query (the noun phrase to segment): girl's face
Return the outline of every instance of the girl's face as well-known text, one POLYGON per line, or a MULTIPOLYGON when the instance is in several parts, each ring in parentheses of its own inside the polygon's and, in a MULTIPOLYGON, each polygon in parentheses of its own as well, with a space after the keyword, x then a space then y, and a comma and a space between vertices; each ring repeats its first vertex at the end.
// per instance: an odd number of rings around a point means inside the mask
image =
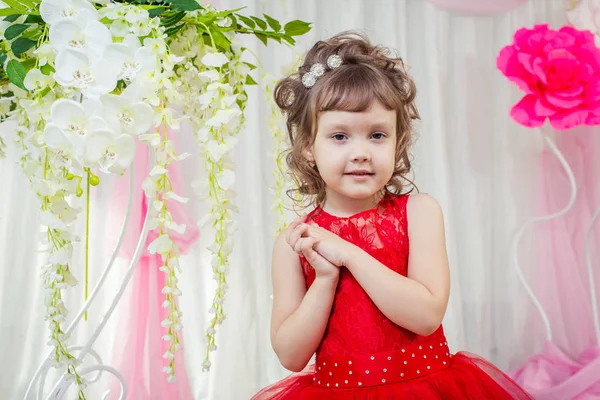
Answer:
POLYGON ((360 112, 336 111, 326 111, 319 114, 317 132, 313 146, 307 152, 308 158, 315 161, 321 177, 325 181, 327 199, 338 201, 372 200, 389 181, 393 174, 395 163, 396 129, 396 110, 389 110, 378 101, 374 101, 367 110, 360 112))

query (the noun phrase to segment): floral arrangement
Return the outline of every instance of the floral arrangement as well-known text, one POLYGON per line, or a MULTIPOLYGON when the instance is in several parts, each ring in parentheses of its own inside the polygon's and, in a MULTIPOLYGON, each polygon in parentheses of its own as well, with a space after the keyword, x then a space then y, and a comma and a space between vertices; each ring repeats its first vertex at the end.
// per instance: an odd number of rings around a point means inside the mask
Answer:
MULTIPOLYGON (((74 224, 85 212, 87 228, 91 187, 101 184, 101 174, 123 174, 135 158, 135 141, 147 143, 157 162, 143 182, 143 188, 151 202, 151 228, 160 232, 147 250, 162 256, 163 264, 160 270, 166 274, 163 306, 170 311, 162 324, 170 349, 165 353, 167 380, 175 380, 174 364, 182 323, 176 300, 182 294, 178 287, 179 251, 170 234, 184 231, 185 227, 174 222, 167 204, 169 199, 184 203, 188 200, 172 190, 167 167, 186 158, 189 154, 176 154, 170 135, 177 132, 181 119, 175 107, 182 106, 194 129, 208 179, 195 185, 198 192, 210 205, 210 211, 202 223, 213 228, 212 263, 217 287, 210 313, 215 314, 207 331, 207 350, 204 368, 210 369, 209 352, 216 350, 215 338, 216 326, 224 320, 223 302, 227 289, 228 258, 233 246, 231 239, 235 228, 234 175, 231 154, 244 123, 244 110, 247 103, 246 86, 256 84, 250 73, 256 66, 241 59, 245 51, 236 37, 240 34, 253 34, 266 45, 270 39, 293 47, 296 37, 309 31, 310 24, 297 20, 282 25, 270 16, 243 16, 236 10, 220 11, 194 0, 121 1, 55 0, 4 0, 0 8, 0 121, 15 120, 19 126, 14 139, 18 143, 20 164, 39 198, 47 258, 43 273, 49 330, 49 345, 53 347, 54 363, 79 386, 79 398, 84 398, 85 379, 76 372, 80 361, 69 349, 63 327, 68 312, 64 303, 65 290, 78 284, 72 260, 73 249, 81 240, 74 224)), ((86 289, 88 235, 86 233, 86 289)), ((3 149, 4 138, 0 138, 0 153, 3 149)))
POLYGON ((554 128, 560 130, 568 129, 580 125, 596 125, 600 123, 600 49, 595 45, 594 36, 591 32, 578 30, 571 26, 565 26, 558 30, 552 30, 546 25, 535 25, 533 29, 521 28, 514 34, 514 44, 502 48, 497 59, 497 67, 505 76, 525 92, 525 96, 511 110, 511 117, 520 124, 529 127, 541 127, 547 118, 554 128))

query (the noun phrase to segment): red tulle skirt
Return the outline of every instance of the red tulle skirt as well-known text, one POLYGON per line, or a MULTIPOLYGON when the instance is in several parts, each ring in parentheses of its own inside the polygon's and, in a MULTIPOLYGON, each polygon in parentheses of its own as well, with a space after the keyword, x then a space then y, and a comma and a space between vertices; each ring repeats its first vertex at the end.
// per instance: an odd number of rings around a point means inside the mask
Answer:
MULTIPOLYGON (((366 385, 358 387, 343 387, 343 379, 338 387, 325 387, 316 383, 321 370, 315 373, 315 364, 311 365, 303 372, 295 373, 280 381, 263 389, 251 399, 256 400, 299 399, 322 400, 350 399, 363 400, 383 400, 400 399, 404 400, 453 399, 487 400, 492 399, 534 399, 509 377, 487 361, 477 356, 462 352, 450 356, 451 360, 441 369, 425 371, 401 381, 392 382, 388 381, 377 384, 366 385)), ((339 368, 336 362, 335 367, 331 366, 326 368, 339 368)), ((322 366, 322 362, 317 361, 318 365, 322 366)), ((368 376, 373 377, 372 371, 368 376)))

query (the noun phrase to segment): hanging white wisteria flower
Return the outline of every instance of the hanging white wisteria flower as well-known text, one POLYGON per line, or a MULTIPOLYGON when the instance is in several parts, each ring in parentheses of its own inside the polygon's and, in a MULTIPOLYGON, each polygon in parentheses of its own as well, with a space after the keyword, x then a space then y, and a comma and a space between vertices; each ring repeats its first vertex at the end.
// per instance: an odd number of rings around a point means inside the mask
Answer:
MULTIPOLYGON (((148 4, 141 0, 115 2, 79 0, 20 0, 0 3, 0 66, 0 121, 15 120, 18 126, 14 139, 18 142, 20 164, 39 198, 47 257, 42 272, 45 291, 46 315, 54 363, 78 388, 78 399, 84 399, 87 380, 76 371, 81 360, 69 352, 68 338, 62 327, 68 315, 64 300, 65 290, 84 279, 87 293, 90 200, 91 187, 100 184, 99 173, 123 174, 134 160, 136 140, 148 145, 157 162, 143 182, 143 190, 152 201, 148 208, 150 228, 159 234, 148 246, 149 253, 161 255, 166 284, 162 290, 167 316, 161 324, 164 330, 163 339, 169 342, 164 368, 169 382, 176 381, 174 363, 181 346, 182 315, 176 299, 182 295, 178 282, 180 250, 174 235, 185 233, 186 226, 175 222, 169 207, 170 201, 185 203, 188 199, 175 191, 169 176, 169 166, 186 158, 189 154, 177 154, 172 140, 179 130, 182 111, 194 128, 207 179, 195 186, 211 209, 205 219, 214 238, 210 247, 216 290, 210 310, 211 322, 206 332, 207 348, 204 369, 210 368, 209 353, 216 350, 216 326, 225 320, 224 301, 228 286, 226 278, 236 225, 235 177, 232 153, 244 123, 244 110, 247 104, 246 85, 256 84, 249 74, 255 66, 242 60, 244 50, 235 34, 253 34, 265 44, 269 38, 291 45, 295 43, 293 37, 306 33, 310 28, 306 22, 292 21, 282 27, 274 18, 243 17, 237 10, 219 11, 196 0, 153 1, 148 4), (85 281, 82 267, 73 262, 74 249, 83 241, 75 227, 84 210, 86 215, 85 254, 85 281)), ((4 147, 0 137, 0 155, 4 147)))

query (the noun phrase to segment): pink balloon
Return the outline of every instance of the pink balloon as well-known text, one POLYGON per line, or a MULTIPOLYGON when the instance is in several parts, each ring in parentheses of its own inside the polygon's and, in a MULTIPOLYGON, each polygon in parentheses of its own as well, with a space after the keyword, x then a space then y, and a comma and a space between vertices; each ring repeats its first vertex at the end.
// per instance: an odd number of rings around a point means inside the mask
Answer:
POLYGON ((496 0, 427 0, 438 6, 455 11, 480 14, 489 14, 505 12, 524 4, 527 0, 504 0, 500 1, 496 0))

